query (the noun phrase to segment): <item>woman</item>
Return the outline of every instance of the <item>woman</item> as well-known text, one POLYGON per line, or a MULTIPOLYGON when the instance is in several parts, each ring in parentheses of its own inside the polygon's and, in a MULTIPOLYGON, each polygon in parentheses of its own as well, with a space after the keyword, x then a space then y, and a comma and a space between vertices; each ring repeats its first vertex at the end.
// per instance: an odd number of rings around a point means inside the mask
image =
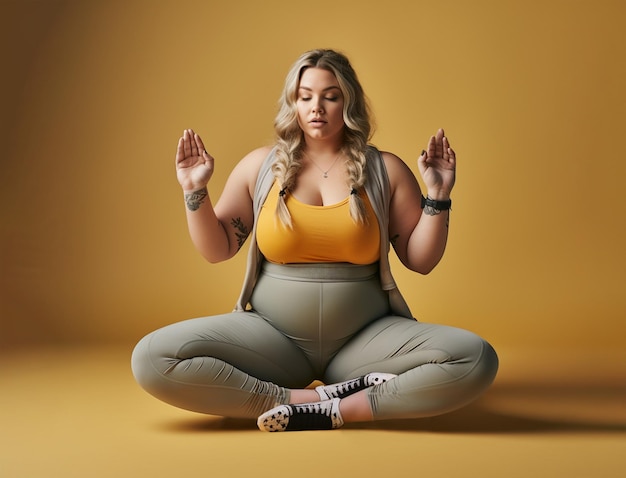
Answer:
POLYGON ((399 157, 367 145, 371 134, 369 112, 361 85, 346 56, 331 50, 314 50, 301 55, 288 74, 275 123, 277 145, 255 150, 242 159, 231 174, 215 207, 206 190, 214 169, 214 160, 207 152, 199 135, 185 129, 176 153, 176 174, 184 192, 189 230, 195 247, 211 263, 233 258, 249 236, 251 241, 246 274, 239 302, 232 313, 188 320, 157 330, 140 341, 132 355, 133 372, 140 385, 157 398, 181 408, 215 415, 256 418, 260 430, 279 431, 337 428, 348 422, 432 416, 454 410, 474 400, 493 382, 499 361, 491 345, 472 333, 455 328, 419 322, 413 318, 391 275, 388 258, 390 243, 405 267, 423 274, 430 272, 443 256, 447 238, 451 191, 455 181, 456 157, 442 129, 436 132, 417 161, 428 194, 425 199, 413 174, 399 157), (307 387, 317 380, 323 384, 307 387))

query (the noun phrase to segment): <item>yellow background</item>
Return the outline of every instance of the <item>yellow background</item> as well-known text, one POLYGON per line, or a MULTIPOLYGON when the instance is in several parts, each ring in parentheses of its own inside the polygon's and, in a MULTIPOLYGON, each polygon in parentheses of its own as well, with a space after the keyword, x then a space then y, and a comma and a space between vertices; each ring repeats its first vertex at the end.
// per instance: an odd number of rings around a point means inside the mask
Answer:
POLYGON ((625 3, 619 0, 457 1, 151 1, 10 1, 0 4, 3 65, 0 186, 0 345, 134 342, 154 328, 186 318, 230 311, 240 290, 245 254, 219 266, 205 264, 188 239, 181 194, 172 168, 176 142, 184 127, 198 130, 218 164, 210 190, 217 197, 232 166, 249 150, 272 141, 272 123, 284 75, 302 51, 327 46, 348 54, 372 103, 378 126, 373 143, 402 157, 417 174, 416 158, 437 127, 445 127, 459 160, 448 252, 440 266, 426 278, 404 271, 394 259, 394 272, 418 319, 472 328, 499 348, 560 349, 621 348, 624 344, 626 302, 624 256, 626 203, 622 186, 626 171, 622 142, 625 124, 626 44, 624 36, 625 3))
POLYGON ((0 476, 15 478, 184 476, 206 472, 215 477, 270 476, 388 476, 617 478, 624 476, 625 401, 625 199, 622 185, 626 170, 622 141, 626 124, 626 3, 621 0, 301 0, 0 0, 0 146, 0 476), (374 106, 378 127, 373 143, 402 157, 417 174, 416 159, 432 133, 445 126, 459 159, 448 252, 439 267, 426 278, 403 270, 396 259, 392 262, 399 284, 419 319, 470 328, 490 340, 500 353, 501 367, 496 383, 479 401, 457 412, 429 419, 352 424, 331 433, 261 434, 253 422, 194 414, 165 405, 144 393, 133 379, 128 362, 133 343, 149 331, 177 320, 232 310, 243 276, 245 254, 220 265, 205 264, 188 239, 181 192, 175 178, 173 162, 177 139, 185 127, 200 131, 218 166, 210 190, 216 198, 234 164, 249 150, 272 141, 272 123, 285 74, 301 51, 319 47, 339 48, 350 57, 374 106))

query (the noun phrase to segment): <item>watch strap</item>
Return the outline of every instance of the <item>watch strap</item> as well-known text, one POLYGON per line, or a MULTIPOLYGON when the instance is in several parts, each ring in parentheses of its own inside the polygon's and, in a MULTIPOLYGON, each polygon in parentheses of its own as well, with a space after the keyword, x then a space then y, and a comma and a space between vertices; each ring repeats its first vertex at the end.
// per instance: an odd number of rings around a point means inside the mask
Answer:
POLYGON ((440 211, 447 210, 451 209, 452 199, 441 201, 435 200, 429 197, 423 197, 422 195, 421 201, 421 205, 422 209, 427 206, 440 211))

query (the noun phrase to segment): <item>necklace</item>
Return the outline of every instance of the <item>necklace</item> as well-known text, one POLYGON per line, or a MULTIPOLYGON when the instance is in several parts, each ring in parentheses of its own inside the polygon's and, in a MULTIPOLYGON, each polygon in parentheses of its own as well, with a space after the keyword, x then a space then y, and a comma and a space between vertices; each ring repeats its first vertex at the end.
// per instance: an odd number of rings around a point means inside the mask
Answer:
POLYGON ((337 162, 340 156, 341 156, 341 152, 340 152, 335 159, 329 168, 325 170, 318 165, 309 155, 305 153, 305 154, 310 161, 323 173, 323 178, 328 178, 328 174, 329 172, 334 166, 337 162))

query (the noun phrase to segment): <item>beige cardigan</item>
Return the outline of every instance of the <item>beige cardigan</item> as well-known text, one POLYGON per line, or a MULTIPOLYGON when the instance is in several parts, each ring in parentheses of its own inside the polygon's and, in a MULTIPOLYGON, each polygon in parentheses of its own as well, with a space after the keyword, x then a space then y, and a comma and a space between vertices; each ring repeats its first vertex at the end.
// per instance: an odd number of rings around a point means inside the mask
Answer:
MULTIPOLYGON (((366 153, 366 170, 367 178, 365 189, 379 223, 380 235, 380 252, 379 269, 382 288, 388 292, 392 312, 396 315, 412 318, 413 317, 406 302, 397 287, 392 275, 388 256, 390 248, 388 228, 389 216, 390 190, 387 172, 380 153, 375 147, 369 147, 366 153)), ((250 236, 251 242, 248 255, 246 272, 240 296, 235 307, 235 311, 245 311, 258 277, 262 261, 262 255, 257 245, 256 237, 257 219, 263 204, 275 180, 271 168, 274 158, 274 151, 272 151, 262 164, 256 183, 253 201, 254 217, 254 225, 250 236)))

